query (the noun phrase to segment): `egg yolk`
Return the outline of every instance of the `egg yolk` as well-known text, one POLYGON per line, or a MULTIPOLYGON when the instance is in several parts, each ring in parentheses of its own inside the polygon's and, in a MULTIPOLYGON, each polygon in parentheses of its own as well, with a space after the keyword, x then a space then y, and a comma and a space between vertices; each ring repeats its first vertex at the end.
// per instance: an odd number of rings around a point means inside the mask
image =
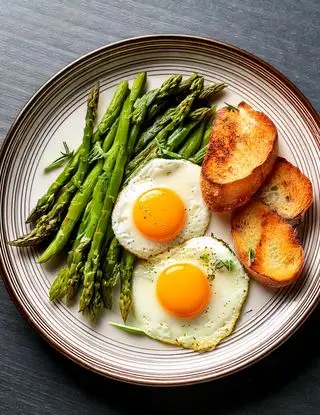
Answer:
POLYGON ((203 271, 194 265, 190 264, 175 264, 165 269, 159 276, 156 287, 158 300, 165 309, 171 314, 177 317, 186 318, 194 317, 200 315, 208 305, 211 291, 207 277, 203 271))
POLYGON ((172 240, 183 229, 185 222, 185 207, 179 196, 172 190, 165 188, 153 188, 140 195, 133 207, 133 219, 136 227, 143 235, 152 240, 159 241, 165 241, 172 240))

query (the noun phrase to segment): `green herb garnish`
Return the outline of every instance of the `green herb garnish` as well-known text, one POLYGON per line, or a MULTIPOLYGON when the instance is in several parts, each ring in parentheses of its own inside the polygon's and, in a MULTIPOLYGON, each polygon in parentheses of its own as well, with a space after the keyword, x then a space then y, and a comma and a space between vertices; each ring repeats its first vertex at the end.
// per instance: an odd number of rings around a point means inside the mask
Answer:
POLYGON ((61 151, 61 156, 54 161, 48 166, 45 168, 45 172, 48 172, 56 168, 61 167, 64 163, 72 158, 74 154, 74 151, 70 151, 70 150, 66 142, 64 140, 63 144, 64 148, 64 151, 61 151))
POLYGON ((90 153, 89 158, 89 163, 93 163, 93 162, 105 157, 106 153, 104 153, 102 148, 99 142, 97 142, 93 147, 90 153))
POLYGON ((236 107, 232 105, 227 103, 228 102, 225 102, 227 109, 233 111, 239 111, 239 108, 236 107))
POLYGON ((256 256, 255 250, 254 252, 253 248, 250 247, 248 251, 248 262, 250 266, 254 261, 256 256))
POLYGON ((109 322, 111 325, 121 329, 130 333, 137 334, 142 334, 146 335, 146 333, 141 329, 133 326, 129 326, 124 324, 113 322, 109 322))
POLYGON ((229 260, 222 261, 225 268, 230 272, 235 268, 235 264, 234 261, 233 261, 229 259, 229 260))
POLYGON ((220 269, 224 267, 230 272, 235 268, 235 262, 229 259, 229 260, 222 261, 224 260, 218 260, 215 264, 215 269, 220 269))
POLYGON ((205 264, 208 264, 210 259, 210 257, 209 253, 205 253, 201 255, 200 258, 205 264))

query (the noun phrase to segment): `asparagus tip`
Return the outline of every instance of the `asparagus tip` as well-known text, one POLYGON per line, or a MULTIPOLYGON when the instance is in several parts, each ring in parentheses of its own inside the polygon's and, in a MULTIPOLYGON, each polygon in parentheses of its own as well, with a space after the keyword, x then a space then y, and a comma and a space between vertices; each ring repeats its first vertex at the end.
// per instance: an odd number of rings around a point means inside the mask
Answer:
POLYGON ((121 317, 125 323, 128 317, 131 306, 131 299, 129 298, 124 299, 126 300, 120 300, 120 309, 121 317))
POLYGON ((32 243, 32 240, 30 240, 27 238, 28 234, 27 235, 23 235, 20 237, 14 240, 7 241, 8 245, 18 247, 26 247, 35 245, 38 243, 32 243))

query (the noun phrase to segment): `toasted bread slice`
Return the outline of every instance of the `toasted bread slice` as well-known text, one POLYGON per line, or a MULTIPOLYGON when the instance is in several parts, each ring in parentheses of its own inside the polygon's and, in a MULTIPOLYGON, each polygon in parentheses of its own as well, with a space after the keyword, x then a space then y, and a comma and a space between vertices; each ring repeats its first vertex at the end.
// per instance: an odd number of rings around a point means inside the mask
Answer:
POLYGON ((287 220, 292 224, 298 224, 303 218, 305 213, 312 203, 313 199, 312 185, 310 181, 298 168, 294 166, 284 158, 278 157, 272 172, 270 176, 259 190, 257 197, 283 218, 287 220))
POLYGON ((201 188, 204 199, 209 208, 215 211, 221 211, 232 210, 246 203, 258 189, 272 169, 277 156, 277 130, 272 121, 264 114, 255 110, 249 105, 244 102, 240 102, 238 110, 234 109, 223 108, 218 111, 206 154, 202 167, 201 178, 201 188))
POLYGON ((304 262, 304 252, 293 227, 276 213, 272 211, 269 207, 260 201, 251 200, 249 204, 233 212, 231 224, 231 228, 235 249, 239 259, 252 277, 263 284, 270 287, 283 287, 295 281, 299 276, 302 270, 304 262))

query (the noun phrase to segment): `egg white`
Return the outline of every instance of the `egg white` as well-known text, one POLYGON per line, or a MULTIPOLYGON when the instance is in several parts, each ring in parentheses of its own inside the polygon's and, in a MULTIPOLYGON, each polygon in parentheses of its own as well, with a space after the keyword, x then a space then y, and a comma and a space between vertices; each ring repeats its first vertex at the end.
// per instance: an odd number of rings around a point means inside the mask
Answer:
POLYGON ((140 328, 149 336, 162 342, 176 345, 201 351, 214 349, 225 337, 231 334, 239 317, 242 306, 247 296, 249 285, 249 279, 235 255, 225 243, 212 237, 199 237, 190 240, 179 246, 173 248, 166 252, 151 258, 147 261, 140 260, 134 268, 132 292, 133 298, 133 306, 132 315, 130 319, 132 324, 140 328), (169 266, 180 263, 187 263, 194 264, 205 272, 210 277, 211 297, 210 302, 205 311, 197 317, 192 319, 184 319, 175 317, 167 312, 158 301, 156 291, 157 280, 161 272, 169 266), (234 266, 231 272, 224 267, 216 270, 214 265, 217 260, 231 260, 234 266))
POLYGON ((155 159, 148 163, 137 173, 120 194, 114 208, 112 218, 112 225, 114 233, 120 244, 140 258, 146 259, 153 255, 159 254, 171 247, 181 243, 191 238, 204 235, 210 220, 210 213, 203 200, 199 183, 201 168, 198 166, 186 160, 177 160, 155 159), (180 233, 171 241, 162 242, 154 241, 144 236, 135 226, 132 213, 134 204, 140 195, 150 189, 159 187, 163 188, 167 188, 176 192, 184 203, 186 211, 186 222, 184 227, 180 233))

